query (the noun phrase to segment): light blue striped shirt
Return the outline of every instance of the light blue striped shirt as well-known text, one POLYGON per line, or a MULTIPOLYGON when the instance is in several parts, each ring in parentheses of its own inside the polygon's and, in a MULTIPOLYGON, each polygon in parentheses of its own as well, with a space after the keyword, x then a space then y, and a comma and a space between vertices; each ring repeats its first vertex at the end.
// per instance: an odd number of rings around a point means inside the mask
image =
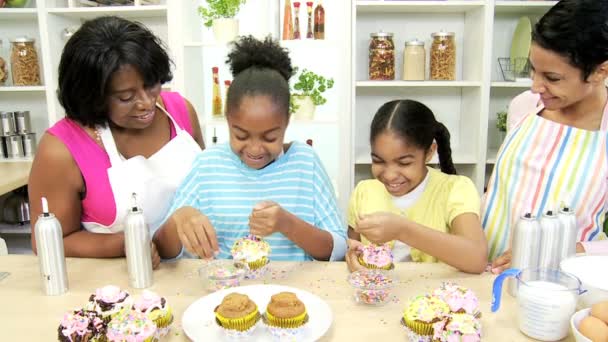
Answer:
MULTIPOLYGON (((342 260, 346 251, 346 226, 338 206, 331 182, 318 156, 310 146, 299 142, 293 142, 288 150, 265 168, 258 170, 248 168, 232 150, 227 142, 205 150, 194 161, 191 171, 177 190, 169 214, 184 206, 192 206, 207 216, 216 230, 220 252, 218 258, 231 258, 230 251, 234 241, 250 233, 248 222, 253 207, 259 202, 267 200, 276 202, 284 209, 317 228, 330 232, 333 238, 333 248, 330 260, 342 260)), ((275 233, 264 238, 273 248, 269 259, 297 261, 314 259, 294 243, 280 233, 275 233)))

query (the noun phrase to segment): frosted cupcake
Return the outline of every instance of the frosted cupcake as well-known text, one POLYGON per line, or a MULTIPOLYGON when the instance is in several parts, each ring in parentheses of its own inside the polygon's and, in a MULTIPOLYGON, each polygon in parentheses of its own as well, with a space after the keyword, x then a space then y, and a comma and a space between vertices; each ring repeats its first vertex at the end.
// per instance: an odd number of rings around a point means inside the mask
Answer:
POLYGON ((359 248, 361 253, 358 259, 360 264, 367 268, 372 269, 382 269, 389 270, 394 267, 393 262, 393 256, 391 248, 388 244, 380 245, 368 244, 370 245, 363 246, 359 248))
POLYGON ((107 337, 109 341, 123 342, 127 341, 148 342, 154 342, 159 340, 156 337, 157 328, 153 321, 148 318, 144 313, 138 311, 126 309, 119 313, 108 323, 107 332, 107 337))
POLYGON ((64 314, 64 315, 58 328, 58 340, 62 342, 103 342, 107 341, 106 334, 106 327, 103 321, 95 311, 78 310, 64 314))
POLYGON ((243 238, 236 240, 231 249, 231 255, 236 260, 243 260, 248 264, 249 270, 247 273, 246 278, 256 278, 263 273, 264 267, 268 264, 269 260, 268 257, 271 251, 270 245, 265 241, 258 237, 253 235, 250 235, 243 238))
POLYGON ((479 320, 473 316, 468 314, 451 314, 443 320, 438 322, 433 325, 434 330, 433 341, 440 342, 477 342, 481 341, 481 324, 479 320))
POLYGON ((442 320, 449 314, 450 310, 448 305, 439 298, 432 296, 416 296, 407 305, 402 319, 402 323, 406 329, 410 341, 423 342, 428 342, 432 341, 433 335, 433 325, 442 320))
POLYGON ((479 316, 480 315, 478 298, 473 291, 467 288, 463 287, 451 282, 444 282, 441 286, 433 291, 433 295, 443 300, 450 307, 450 311, 454 313, 464 313, 475 316, 479 316))
POLYGON ((157 337, 160 338, 165 336, 169 332, 171 323, 173 322, 173 315, 171 307, 168 306, 165 299, 159 296, 152 291, 144 290, 139 298, 134 301, 132 308, 146 314, 148 318, 153 321, 157 328, 157 337))
POLYGON ((215 315, 217 324, 224 330, 228 337, 233 338, 246 338, 251 336, 261 317, 257 305, 247 295, 236 293, 232 293, 224 297, 220 305, 215 308, 215 315))
POLYGON ((300 339, 305 325, 308 321, 308 314, 304 304, 294 293, 288 292, 282 292, 272 296, 270 302, 267 307, 264 317, 264 322, 268 330, 275 339, 281 341, 296 341, 300 339))
POLYGON ((89 297, 89 302, 85 307, 85 309, 98 312, 106 323, 108 322, 125 307, 129 307, 130 306, 126 299, 130 296, 127 292, 122 290, 117 286, 109 285, 98 289, 89 297))

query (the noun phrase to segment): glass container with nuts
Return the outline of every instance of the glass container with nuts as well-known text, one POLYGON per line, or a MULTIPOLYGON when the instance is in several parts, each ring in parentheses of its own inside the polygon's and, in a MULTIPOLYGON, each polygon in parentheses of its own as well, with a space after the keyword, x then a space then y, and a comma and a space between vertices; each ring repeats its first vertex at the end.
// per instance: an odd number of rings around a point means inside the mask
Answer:
POLYGON ((39 63, 36 49, 34 44, 35 40, 31 38, 22 37, 11 40, 12 47, 11 50, 11 66, 13 85, 18 86, 33 86, 41 84, 40 77, 39 63))
POLYGON ((453 32, 449 32, 439 31, 441 32, 436 32, 431 35, 433 39, 430 55, 430 80, 455 80, 456 76, 456 47, 454 38, 455 34, 453 32))
POLYGON ((392 33, 382 32, 369 34, 371 38, 369 46, 369 68, 368 72, 370 80, 395 80, 395 52, 392 33))

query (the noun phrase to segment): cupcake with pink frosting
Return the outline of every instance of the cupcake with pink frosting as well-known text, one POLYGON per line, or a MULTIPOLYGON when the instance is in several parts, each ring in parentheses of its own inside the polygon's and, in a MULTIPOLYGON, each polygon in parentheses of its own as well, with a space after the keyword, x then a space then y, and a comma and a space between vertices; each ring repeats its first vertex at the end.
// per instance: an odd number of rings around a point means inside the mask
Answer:
POLYGON ((62 342, 103 342, 107 341, 106 334, 106 325, 95 311, 78 310, 65 313, 58 328, 58 340, 62 342))
POLYGON ((157 337, 160 338, 168 334, 169 330, 174 318, 171 307, 168 306, 165 298, 161 297, 152 291, 144 290, 139 298, 133 302, 132 309, 143 313, 153 321, 157 328, 157 337))
POLYGON ((389 270, 394 267, 393 262, 393 256, 391 248, 388 244, 378 245, 370 244, 365 246, 359 247, 359 255, 358 260, 360 264, 369 269, 380 269, 389 270))
POLYGON ((433 341, 440 342, 477 342, 481 341, 481 324, 479 320, 473 316, 468 314, 451 314, 441 321, 434 324, 433 327, 434 332, 433 341))
POLYGON ((148 318, 145 313, 134 310, 127 310, 120 311, 108 324, 107 331, 107 337, 109 341, 124 342, 154 342, 158 341, 157 334, 157 328, 153 321, 148 318))
POLYGON ((467 288, 463 287, 451 282, 444 282, 440 287, 434 290, 432 294, 443 300, 449 306, 452 313, 464 313, 475 316, 479 316, 480 315, 478 298, 473 291, 467 288))
POLYGON ((129 295, 126 291, 121 290, 118 286, 110 285, 98 289, 89 297, 89 302, 85 307, 85 309, 98 312, 106 323, 108 322, 125 307, 127 308, 131 305, 126 301, 129 295))

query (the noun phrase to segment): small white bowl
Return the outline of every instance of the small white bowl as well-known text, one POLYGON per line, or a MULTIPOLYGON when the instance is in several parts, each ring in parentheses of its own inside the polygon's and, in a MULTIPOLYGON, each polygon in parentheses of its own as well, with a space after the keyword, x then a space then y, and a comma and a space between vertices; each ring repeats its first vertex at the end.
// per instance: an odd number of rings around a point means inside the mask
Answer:
POLYGON ((608 272, 602 272, 608 264, 608 256, 590 255, 581 255, 562 260, 560 264, 560 269, 565 272, 572 274, 579 278, 582 284, 582 288, 588 291, 579 297, 579 308, 585 308, 590 307, 594 304, 603 301, 608 300, 608 272))
POLYGON ((575 338, 576 342, 592 342, 592 341, 583 335, 582 335, 578 329, 578 327, 580 323, 585 317, 589 316, 591 310, 590 308, 586 308, 578 311, 571 317, 570 324, 572 332, 575 338))

